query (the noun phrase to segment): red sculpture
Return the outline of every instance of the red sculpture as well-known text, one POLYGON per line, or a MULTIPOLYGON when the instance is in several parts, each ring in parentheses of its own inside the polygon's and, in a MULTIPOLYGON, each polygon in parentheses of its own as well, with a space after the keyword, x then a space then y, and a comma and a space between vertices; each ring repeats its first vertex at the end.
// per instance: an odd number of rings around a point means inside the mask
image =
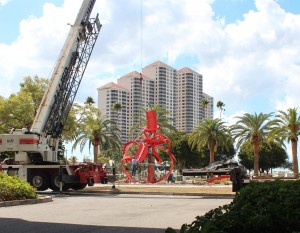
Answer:
POLYGON ((126 164, 131 163, 134 155, 138 163, 143 163, 147 164, 147 182, 154 183, 159 182, 169 177, 172 172, 174 168, 175 156, 169 151, 171 148, 171 144, 170 139, 166 136, 162 134, 158 134, 156 131, 160 128, 157 124, 156 112, 155 110, 151 110, 146 112, 147 121, 147 125, 144 129, 143 133, 138 137, 134 140, 127 143, 123 145, 122 153, 123 155, 122 164, 122 168, 127 177, 127 181, 131 180, 136 181, 140 181, 131 175, 126 168, 126 164), (158 150, 163 151, 169 155, 170 159, 170 169, 165 174, 158 178, 155 177, 155 164, 161 164, 162 160, 158 154, 158 150), (130 148, 135 145, 138 147, 136 154, 130 154, 130 148))

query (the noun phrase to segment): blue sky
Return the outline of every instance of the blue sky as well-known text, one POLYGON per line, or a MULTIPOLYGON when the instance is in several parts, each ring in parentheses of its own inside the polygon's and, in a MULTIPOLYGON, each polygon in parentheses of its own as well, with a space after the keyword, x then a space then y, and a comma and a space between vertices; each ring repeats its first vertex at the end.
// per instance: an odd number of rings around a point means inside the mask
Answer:
MULTIPOLYGON (((223 119, 232 124, 235 116, 239 116, 246 112, 250 113, 259 112, 267 113, 299 106, 300 92, 300 0, 135 0, 97 0, 92 16, 98 13, 103 26, 75 101, 83 103, 88 95, 97 100, 96 88, 115 80, 121 76, 135 70, 139 72, 141 67, 160 60, 177 69, 188 66, 203 75, 204 92, 214 97, 215 103, 220 100, 226 104, 223 119), (141 18, 141 4, 143 9, 141 18)), ((0 95, 6 97, 19 90, 19 84, 25 76, 34 76, 49 77, 69 30, 68 23, 73 23, 82 0, 0 0, 0 91, 0 95)), ((215 109, 215 117, 219 116, 218 109, 215 109)))

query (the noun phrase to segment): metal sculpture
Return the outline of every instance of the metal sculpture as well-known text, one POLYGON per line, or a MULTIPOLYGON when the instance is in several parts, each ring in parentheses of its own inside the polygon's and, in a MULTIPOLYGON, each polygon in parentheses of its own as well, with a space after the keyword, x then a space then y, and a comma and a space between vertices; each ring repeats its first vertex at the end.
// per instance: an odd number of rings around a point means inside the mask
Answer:
POLYGON ((171 143, 169 138, 162 134, 155 132, 161 127, 157 125, 156 110, 151 110, 146 112, 147 121, 147 125, 144 129, 142 134, 135 139, 123 145, 122 153, 123 155, 122 163, 122 167, 123 171, 127 177, 127 181, 132 180, 136 182, 140 181, 136 177, 129 173, 128 169, 126 165, 131 164, 134 156, 139 164, 143 163, 147 165, 147 182, 152 183, 156 183, 168 178, 172 172, 174 168, 175 157, 170 151, 171 147, 171 143), (160 150, 169 155, 170 161, 170 170, 160 177, 155 177, 155 164, 162 164, 162 160, 159 156, 158 151, 160 150), (132 154, 131 149, 135 144, 137 147, 137 152, 132 154))

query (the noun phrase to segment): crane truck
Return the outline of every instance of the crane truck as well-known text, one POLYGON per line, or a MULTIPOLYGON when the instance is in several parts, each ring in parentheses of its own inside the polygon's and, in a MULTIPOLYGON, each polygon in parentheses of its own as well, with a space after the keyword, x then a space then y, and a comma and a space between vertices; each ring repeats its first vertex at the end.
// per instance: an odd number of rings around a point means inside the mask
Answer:
POLYGON ((48 86, 45 92, 32 125, 30 129, 13 129, 10 134, 4 134, 0 135, 0 152, 9 151, 14 153, 14 161, 10 164, 2 164, 1 169, 9 175, 17 175, 20 179, 28 182, 38 190, 43 191, 49 188, 53 190, 58 190, 62 186, 64 190, 71 188, 75 190, 83 189, 86 185, 90 185, 107 182, 107 177, 101 163, 84 163, 62 167, 58 162, 57 156, 58 152, 58 147, 64 125, 73 103, 76 94, 83 76, 102 25, 101 25, 97 14, 95 18, 90 18, 90 16, 96 0, 84 0, 78 13, 75 21, 70 30, 52 73, 48 86))

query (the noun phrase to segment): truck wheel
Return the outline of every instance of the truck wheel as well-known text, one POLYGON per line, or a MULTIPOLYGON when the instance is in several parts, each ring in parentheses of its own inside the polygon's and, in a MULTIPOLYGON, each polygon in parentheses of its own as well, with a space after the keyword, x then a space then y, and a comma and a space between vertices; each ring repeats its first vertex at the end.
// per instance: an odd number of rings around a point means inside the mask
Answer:
MULTIPOLYGON (((52 175, 51 178, 50 189, 52 189, 54 191, 59 191, 60 189, 59 174, 60 173, 56 173, 52 175)), ((69 189, 70 188, 70 184, 63 183, 62 190, 65 191, 69 189)))
POLYGON ((88 184, 77 183, 75 184, 71 184, 71 189, 76 190, 80 190, 84 189, 87 185, 88 184))
POLYGON ((47 174, 40 172, 36 172, 38 173, 33 173, 30 177, 30 185, 34 187, 39 191, 44 191, 48 189, 49 187, 49 176, 47 174))

